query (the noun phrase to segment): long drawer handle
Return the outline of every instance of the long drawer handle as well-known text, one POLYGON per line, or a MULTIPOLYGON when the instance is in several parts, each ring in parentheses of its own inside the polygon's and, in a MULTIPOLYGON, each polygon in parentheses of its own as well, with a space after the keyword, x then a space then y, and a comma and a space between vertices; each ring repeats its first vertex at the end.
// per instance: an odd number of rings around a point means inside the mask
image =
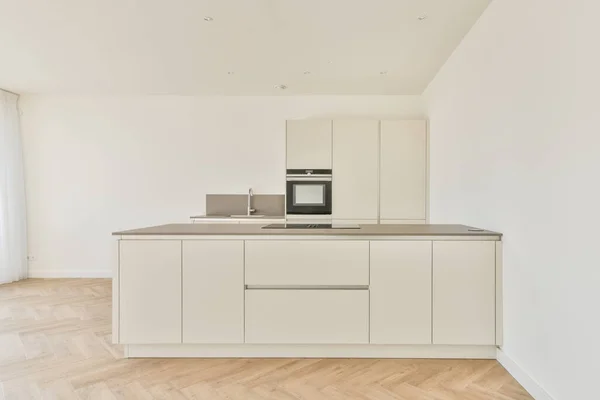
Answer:
POLYGON ((245 285, 245 290, 368 290, 370 286, 366 285, 245 285))

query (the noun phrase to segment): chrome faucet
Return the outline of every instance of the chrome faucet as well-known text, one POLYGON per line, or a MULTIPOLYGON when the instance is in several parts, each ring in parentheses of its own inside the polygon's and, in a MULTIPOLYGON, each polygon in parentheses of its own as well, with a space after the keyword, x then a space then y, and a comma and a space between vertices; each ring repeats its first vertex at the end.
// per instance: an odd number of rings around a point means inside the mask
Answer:
POLYGON ((253 190, 251 187, 248 192, 247 205, 247 216, 249 216, 253 214, 256 210, 252 208, 251 209, 251 205, 253 194, 253 190))

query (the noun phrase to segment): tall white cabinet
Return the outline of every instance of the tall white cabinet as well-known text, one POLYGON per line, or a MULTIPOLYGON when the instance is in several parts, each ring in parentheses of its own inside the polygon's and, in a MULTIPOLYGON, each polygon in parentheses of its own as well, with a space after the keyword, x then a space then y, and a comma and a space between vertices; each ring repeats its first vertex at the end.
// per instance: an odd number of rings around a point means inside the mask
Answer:
POLYGON ((288 120, 286 130, 286 169, 332 169, 332 120, 288 120))
POLYGON ((378 223, 385 224, 418 224, 427 223, 428 181, 428 145, 427 124, 426 120, 389 120, 341 119, 337 120, 287 120, 286 147, 286 169, 332 169, 333 178, 332 191, 332 220, 337 223, 364 224, 378 223))
POLYGON ((425 221, 427 217, 426 211, 427 205, 427 132, 426 121, 420 120, 390 120, 381 122, 380 175, 380 220, 384 222, 401 223, 405 221, 425 221))
POLYGON ((332 207, 333 211, 332 216, 335 221, 354 220, 359 220, 365 223, 377 223, 379 207, 379 120, 333 120, 333 185, 332 192, 333 202, 332 207))

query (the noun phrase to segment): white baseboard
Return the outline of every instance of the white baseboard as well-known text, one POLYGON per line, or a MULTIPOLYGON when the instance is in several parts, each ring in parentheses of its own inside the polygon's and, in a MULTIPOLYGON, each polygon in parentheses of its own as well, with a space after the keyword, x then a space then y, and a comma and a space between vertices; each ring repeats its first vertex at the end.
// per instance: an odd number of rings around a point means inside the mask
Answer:
POLYGON ((184 358, 188 357, 199 358, 354 358, 430 358, 485 359, 494 359, 496 355, 496 346, 456 346, 434 345, 372 345, 368 344, 340 345, 308 345, 260 344, 187 344, 155 345, 142 345, 130 344, 125 346, 126 357, 137 358, 184 358))
POLYGON ((108 278, 112 277, 112 270, 68 270, 28 269, 28 277, 31 278, 108 278))
POLYGON ((533 378, 526 372, 514 361, 499 348, 497 351, 497 360, 530 394, 535 400, 554 400, 554 398, 547 393, 534 378, 533 378))

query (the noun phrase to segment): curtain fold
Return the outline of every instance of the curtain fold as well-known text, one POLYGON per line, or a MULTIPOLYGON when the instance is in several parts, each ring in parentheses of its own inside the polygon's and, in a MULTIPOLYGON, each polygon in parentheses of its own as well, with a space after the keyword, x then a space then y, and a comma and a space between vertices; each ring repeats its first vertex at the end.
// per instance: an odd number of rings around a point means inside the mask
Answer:
POLYGON ((17 95, 0 90, 0 284, 19 280, 27 277, 27 249, 26 208, 23 154, 19 120, 18 99, 17 95))

